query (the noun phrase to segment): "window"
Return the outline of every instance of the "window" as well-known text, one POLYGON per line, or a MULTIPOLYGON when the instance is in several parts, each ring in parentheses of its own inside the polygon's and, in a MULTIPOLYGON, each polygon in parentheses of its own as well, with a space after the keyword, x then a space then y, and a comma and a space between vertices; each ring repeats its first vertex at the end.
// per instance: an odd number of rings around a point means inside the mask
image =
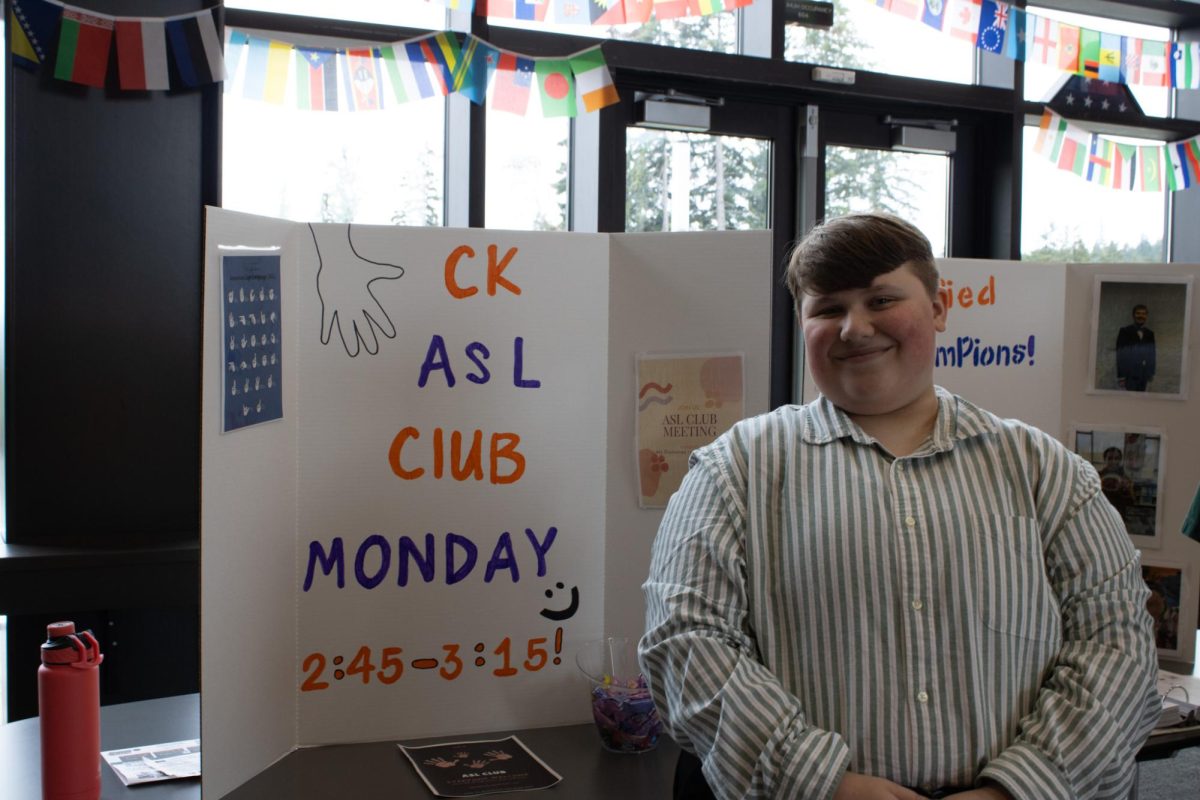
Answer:
POLYGON ((712 15, 682 17, 662 20, 652 19, 646 23, 630 23, 610 26, 527 21, 495 16, 488 17, 489 24, 494 26, 523 28, 581 36, 651 43, 673 47, 729 53, 737 53, 737 14, 732 12, 723 12, 712 15))
POLYGON ((567 217, 570 125, 567 117, 541 117, 536 109, 525 116, 489 108, 487 112, 485 198, 485 225, 490 228, 526 230, 567 230, 567 217))
MULTIPOLYGON (((1062 169, 1033 150, 1039 128, 1028 125, 1024 131, 1021 230, 1021 255, 1025 260, 1078 262, 1163 262, 1168 260, 1165 240, 1167 200, 1162 192, 1144 192, 1115 189, 1090 183, 1074 173, 1062 169)), ((1109 136, 1120 143, 1159 146, 1162 142, 1124 137, 1109 136)))
POLYGON ((630 126, 627 130, 627 150, 626 231, 664 231, 762 229, 770 226, 768 215, 771 147, 769 141, 751 138, 645 129, 630 126))
POLYGON ((896 214, 918 227, 929 238, 934 256, 947 256, 949 214, 950 158, 945 155, 912 153, 830 145, 826 150, 826 187, 825 202, 826 218, 855 212, 886 211, 896 214))
MULTIPOLYGON (((785 32, 785 59, 841 68, 870 70, 894 75, 968 84, 973 83, 976 48, 971 42, 859 0, 835 0, 834 25, 831 29, 810 28, 788 25, 785 32)), ((920 6, 920 0, 915 0, 914 7, 920 6)))
POLYGON ((334 8, 324 0, 227 0, 223 6, 231 8, 318 17, 329 17, 331 12, 339 19, 439 30, 446 26, 446 12, 444 4, 440 2, 380 2, 376 0, 340 0, 334 8))
POLYGON ((445 100, 439 96, 396 105, 386 91, 382 93, 382 110, 350 111, 301 110, 298 105, 294 62, 282 106, 243 97, 244 75, 236 75, 224 94, 222 202, 229 209, 299 221, 352 222, 369 224, 440 225, 443 221, 445 100))
MULTIPOLYGON (((1172 38, 1170 29, 1106 18, 1084 15, 1033 6, 1029 6, 1026 11, 1052 20, 1103 32, 1149 40, 1166 42, 1172 38)), ((1068 73, 1045 64, 1027 61, 1025 65, 1024 99, 1036 102, 1048 102, 1068 73)), ((1134 84, 1129 84, 1129 89, 1146 115, 1167 116, 1169 112, 1170 89, 1163 87, 1153 87, 1134 84)), ((1038 32, 1034 31, 1030 34, 1035 37, 1038 32)))

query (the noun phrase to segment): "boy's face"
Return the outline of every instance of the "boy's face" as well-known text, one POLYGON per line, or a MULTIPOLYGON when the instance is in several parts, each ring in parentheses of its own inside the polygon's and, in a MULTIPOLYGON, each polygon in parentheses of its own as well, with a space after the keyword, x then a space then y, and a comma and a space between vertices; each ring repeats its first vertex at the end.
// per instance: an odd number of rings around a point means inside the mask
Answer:
POLYGON ((907 264, 892 271, 876 277, 868 287, 825 294, 804 294, 799 315, 805 342, 807 362, 819 390, 836 405, 851 415, 881 415, 907 407, 931 389, 936 334, 946 329, 947 309, 936 295, 932 297, 907 264))

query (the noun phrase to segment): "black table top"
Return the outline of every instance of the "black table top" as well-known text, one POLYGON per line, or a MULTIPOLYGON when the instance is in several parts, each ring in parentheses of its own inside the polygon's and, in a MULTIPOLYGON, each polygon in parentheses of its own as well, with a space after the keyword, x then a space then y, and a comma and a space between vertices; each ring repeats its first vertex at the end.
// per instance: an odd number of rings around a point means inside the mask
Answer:
MULTIPOLYGON (((640 755, 615 754, 602 749, 596 729, 590 724, 560 727, 493 732, 461 739, 493 739, 513 734, 563 778, 556 786, 536 792, 507 793, 505 797, 523 797, 620 800, 658 800, 669 797, 678 747, 665 735, 656 750, 640 755)), ((227 800, 303 800, 307 798, 354 798, 360 800, 433 797, 396 745, 400 740, 361 744, 324 746, 296 750, 226 796, 227 800)), ((104 750, 197 738, 199 734, 199 696, 194 694, 102 707, 101 745, 104 750)), ((40 747, 38 719, 34 718, 0 726, 0 798, 11 800, 40 800, 40 747)), ((199 779, 176 780, 125 787, 107 764, 101 766, 103 800, 197 800, 201 793, 199 779)), ((404 744, 430 744, 448 739, 441 737, 433 739, 404 740, 404 744)))

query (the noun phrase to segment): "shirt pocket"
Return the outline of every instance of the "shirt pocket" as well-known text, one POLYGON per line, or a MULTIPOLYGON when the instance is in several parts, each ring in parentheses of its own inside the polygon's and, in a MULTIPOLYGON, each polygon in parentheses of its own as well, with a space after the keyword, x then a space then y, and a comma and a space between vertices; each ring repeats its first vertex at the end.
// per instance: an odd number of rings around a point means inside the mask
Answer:
POLYGON ((1059 639, 1061 622, 1058 603, 1046 575, 1037 521, 1031 518, 997 515, 986 515, 979 518, 975 541, 977 574, 975 582, 984 624, 993 631, 1035 642, 1052 643, 1059 639))

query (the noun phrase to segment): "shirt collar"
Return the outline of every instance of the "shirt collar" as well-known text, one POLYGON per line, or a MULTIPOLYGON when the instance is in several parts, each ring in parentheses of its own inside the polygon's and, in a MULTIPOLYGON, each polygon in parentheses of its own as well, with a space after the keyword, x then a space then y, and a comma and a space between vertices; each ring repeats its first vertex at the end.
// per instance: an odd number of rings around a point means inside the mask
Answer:
MULTIPOLYGON (((938 386, 934 386, 938 404, 938 415, 929 443, 920 450, 926 452, 940 452, 952 449, 955 442, 996 431, 997 426, 993 416, 968 401, 938 386)), ((861 445, 874 445, 876 440, 864 432, 844 411, 837 407, 824 395, 820 395, 816 400, 807 406, 802 436, 805 443, 823 445, 845 437, 861 445)))

